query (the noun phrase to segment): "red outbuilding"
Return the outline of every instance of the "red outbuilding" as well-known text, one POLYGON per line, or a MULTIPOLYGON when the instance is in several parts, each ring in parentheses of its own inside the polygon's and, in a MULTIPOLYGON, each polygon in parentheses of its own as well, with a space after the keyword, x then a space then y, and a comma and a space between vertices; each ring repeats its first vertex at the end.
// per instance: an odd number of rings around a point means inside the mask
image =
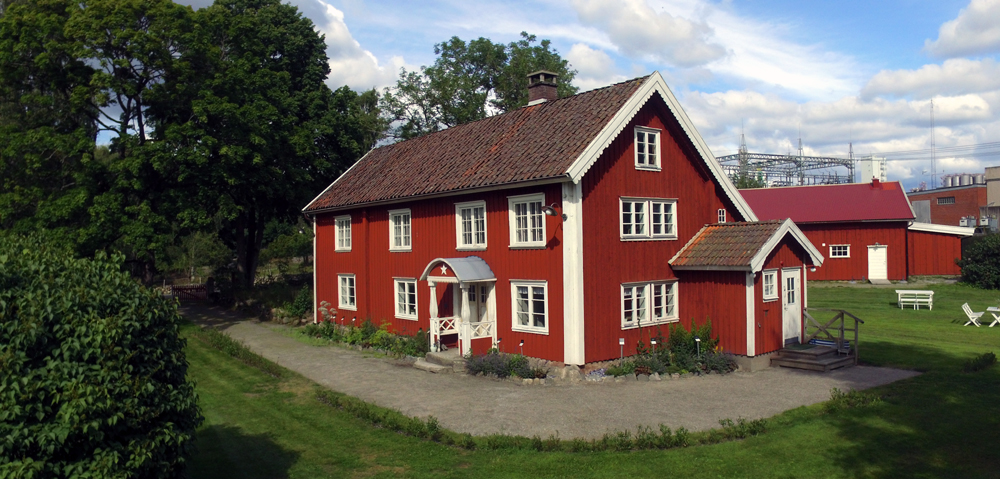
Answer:
POLYGON ((638 341, 681 321, 685 328, 711 320, 722 346, 746 363, 800 337, 808 267, 821 265, 824 258, 792 221, 757 222, 757 217, 728 179, 659 73, 561 99, 554 98, 554 80, 546 71, 531 75, 530 106, 370 151, 303 210, 315 220, 315 299, 318 306, 329 305, 338 323, 387 322, 393 331, 412 335, 419 329, 431 332, 432 349, 444 344, 479 353, 491 347, 573 365, 617 358, 621 352, 634 355, 638 341))
POLYGON ((876 179, 869 183, 768 188, 740 190, 743 196, 761 220, 791 218, 828 259, 810 278, 816 280, 866 280, 875 283, 904 280, 913 275, 958 275, 960 270, 954 261, 961 257, 961 237, 973 235, 973 229, 914 222, 914 213, 900 182, 880 182, 876 179))

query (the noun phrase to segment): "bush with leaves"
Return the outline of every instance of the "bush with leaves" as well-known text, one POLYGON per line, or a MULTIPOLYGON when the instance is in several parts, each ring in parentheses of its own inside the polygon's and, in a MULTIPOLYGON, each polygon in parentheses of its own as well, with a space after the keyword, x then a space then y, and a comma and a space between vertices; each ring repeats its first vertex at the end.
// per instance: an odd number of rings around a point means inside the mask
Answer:
POLYGON ((962 272, 962 281, 986 289, 1000 289, 1000 234, 992 234, 981 238, 963 251, 963 258, 956 261, 962 272))
POLYGON ((182 477, 197 425, 202 421, 193 385, 186 380, 185 341, 179 336, 177 306, 142 287, 122 271, 123 257, 98 254, 94 260, 77 259, 38 240, 0 236, 0 477, 182 477))

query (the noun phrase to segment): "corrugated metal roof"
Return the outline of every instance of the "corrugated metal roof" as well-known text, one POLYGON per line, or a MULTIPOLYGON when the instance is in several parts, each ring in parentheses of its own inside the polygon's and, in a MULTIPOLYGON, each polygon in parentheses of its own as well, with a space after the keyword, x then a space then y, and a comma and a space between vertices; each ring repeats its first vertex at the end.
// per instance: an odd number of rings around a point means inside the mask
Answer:
POLYGON ((471 256, 462 258, 438 258, 430 262, 421 276, 420 280, 427 280, 430 272, 438 264, 443 262, 449 266, 457 279, 462 282, 489 281, 495 281, 496 277, 486 262, 481 258, 477 256, 471 256))
POLYGON ((570 166, 648 77, 642 77, 570 97, 523 108, 413 139, 373 149, 305 208, 306 212, 419 196, 455 192, 469 189, 564 177, 570 166))
POLYGON ((670 262, 671 266, 682 267, 751 268, 751 262, 769 240, 781 227, 783 221, 765 221, 748 223, 726 223, 709 225, 702 228, 670 262))
POLYGON ((739 190, 741 194, 760 220, 771 220, 791 218, 795 223, 913 220, 914 216, 906 195, 899 182, 883 182, 876 185, 870 183, 784 187, 739 190))

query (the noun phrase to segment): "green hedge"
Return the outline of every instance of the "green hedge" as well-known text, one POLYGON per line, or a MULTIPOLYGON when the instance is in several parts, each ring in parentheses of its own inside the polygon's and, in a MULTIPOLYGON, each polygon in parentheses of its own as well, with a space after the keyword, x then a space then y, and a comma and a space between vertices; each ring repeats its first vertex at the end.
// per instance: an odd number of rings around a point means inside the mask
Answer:
POLYGON ((122 269, 122 256, 99 256, 93 260, 77 259, 35 239, 0 237, 0 477, 182 477, 195 430, 202 420, 193 385, 186 380, 185 341, 179 337, 177 306, 135 283, 122 269))

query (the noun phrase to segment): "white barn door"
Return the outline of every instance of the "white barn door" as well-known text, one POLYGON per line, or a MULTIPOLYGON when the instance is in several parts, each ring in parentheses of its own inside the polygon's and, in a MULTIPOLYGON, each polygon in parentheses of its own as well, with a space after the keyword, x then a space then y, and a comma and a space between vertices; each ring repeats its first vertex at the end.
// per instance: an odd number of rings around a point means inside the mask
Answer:
POLYGON ((868 277, 869 281, 874 280, 887 280, 887 245, 870 245, 868 248, 868 277))
POLYGON ((801 336, 802 311, 801 298, 801 270, 798 268, 782 269, 782 302, 783 310, 782 314, 783 322, 783 339, 786 344, 798 342, 801 336))

